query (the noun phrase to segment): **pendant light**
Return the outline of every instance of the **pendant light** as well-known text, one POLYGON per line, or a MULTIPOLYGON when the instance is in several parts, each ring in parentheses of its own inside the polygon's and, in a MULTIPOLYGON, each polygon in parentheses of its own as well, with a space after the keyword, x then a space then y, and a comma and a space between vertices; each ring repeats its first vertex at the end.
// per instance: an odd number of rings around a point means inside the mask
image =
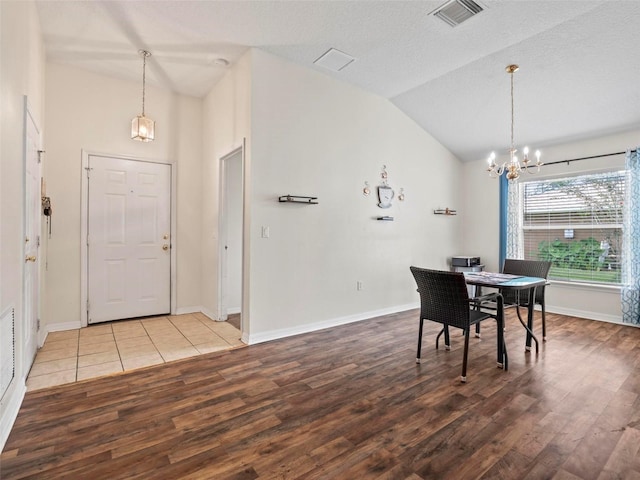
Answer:
POLYGON ((139 50, 138 53, 142 56, 143 60, 142 91, 142 111, 141 115, 137 116, 132 120, 131 127, 131 138, 145 142, 153 141, 155 136, 155 121, 145 116, 145 93, 146 71, 146 59, 151 56, 151 53, 145 50, 139 50))

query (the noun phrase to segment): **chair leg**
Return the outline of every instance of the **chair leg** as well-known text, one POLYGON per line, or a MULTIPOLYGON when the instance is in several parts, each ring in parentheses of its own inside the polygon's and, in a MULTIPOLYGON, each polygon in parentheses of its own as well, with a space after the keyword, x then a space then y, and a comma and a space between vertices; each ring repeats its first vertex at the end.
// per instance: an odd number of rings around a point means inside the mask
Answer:
POLYGON ((508 356, 506 342, 503 337, 503 351, 504 357, 503 370, 508 370, 508 356))
MULTIPOLYGON (((506 342, 504 335, 504 318, 503 321, 503 331, 501 337, 502 337, 503 361, 503 370, 508 370, 508 356, 506 342)), ((498 328, 500 328, 500 322, 496 322, 498 323, 498 328)))
POLYGON ((449 332, 448 325, 444 325, 444 329, 445 345, 445 349, 450 351, 451 347, 449 332))
POLYGON ((436 349, 439 349, 439 340, 441 336, 442 336, 445 331, 445 328, 443 327, 438 334, 436 338, 436 349))
POLYGON ((476 329, 475 337, 477 338, 481 338, 480 327, 480 323, 478 323, 477 322, 475 331, 476 329))
POLYGON ((419 331, 418 342, 416 358, 416 363, 421 363, 421 347, 422 341, 423 327, 423 323, 424 321, 421 317, 419 325, 419 331))
POLYGON ((446 350, 450 350, 450 344, 448 326, 445 325, 441 330, 437 336, 436 339, 436 349, 439 349, 439 340, 440 336, 444 334, 445 338, 445 348, 446 350))
POLYGON ((465 337, 463 360, 462 370, 461 381, 462 383, 466 383, 467 377, 466 378, 467 367, 468 353, 469 339, 470 335, 468 333, 465 337))

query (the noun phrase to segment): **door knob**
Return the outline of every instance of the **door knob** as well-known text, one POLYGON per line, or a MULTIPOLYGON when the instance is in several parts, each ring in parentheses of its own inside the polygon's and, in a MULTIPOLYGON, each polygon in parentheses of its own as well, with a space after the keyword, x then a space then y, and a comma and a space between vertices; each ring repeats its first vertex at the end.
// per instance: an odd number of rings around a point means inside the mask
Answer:
POLYGON ((168 244, 164 244, 162 247, 163 250, 166 251, 169 249, 169 245, 168 244))
POLYGON ((36 260, 36 256, 28 256, 25 258, 25 262, 35 262, 36 260))

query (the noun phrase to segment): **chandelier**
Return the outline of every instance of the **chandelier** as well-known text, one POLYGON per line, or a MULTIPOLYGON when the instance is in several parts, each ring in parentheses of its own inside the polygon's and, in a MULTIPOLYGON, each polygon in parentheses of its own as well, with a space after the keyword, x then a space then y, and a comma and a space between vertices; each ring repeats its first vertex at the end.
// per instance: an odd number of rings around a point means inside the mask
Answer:
POLYGON ((509 151, 510 159, 499 166, 495 162, 496 157, 495 152, 491 153, 488 159, 488 167, 489 177, 496 178, 506 172, 506 178, 509 180, 516 180, 520 175, 520 171, 525 171, 530 174, 534 174, 539 172, 540 168, 543 164, 540 160, 540 151, 536 150, 535 154, 536 160, 535 164, 531 165, 528 155, 529 151, 528 147, 524 147, 523 152, 523 158, 521 163, 516 155, 517 150, 514 146, 514 87, 513 74, 519 69, 518 65, 513 64, 506 67, 506 72, 511 76, 510 80, 511 84, 511 143, 509 151), (533 171, 530 167, 537 166, 537 170, 533 171))
POLYGON ((139 50, 138 53, 142 56, 143 60, 142 92, 142 111, 141 115, 137 116, 132 120, 131 127, 131 138, 145 142, 153 141, 154 139, 155 122, 151 119, 145 116, 145 92, 146 70, 146 59, 151 56, 151 53, 145 50, 139 50))

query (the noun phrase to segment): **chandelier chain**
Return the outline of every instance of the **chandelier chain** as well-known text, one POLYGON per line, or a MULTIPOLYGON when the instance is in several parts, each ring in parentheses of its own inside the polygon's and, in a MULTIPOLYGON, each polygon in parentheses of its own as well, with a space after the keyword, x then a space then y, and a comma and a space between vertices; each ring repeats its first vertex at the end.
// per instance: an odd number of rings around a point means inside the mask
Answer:
POLYGON ((145 95, 146 73, 146 59, 149 54, 147 51, 141 51, 141 55, 143 56, 143 73, 142 92, 142 115, 144 118, 145 114, 145 95))
POLYGON ((514 153, 514 144, 515 146, 514 139, 514 79, 513 72, 510 73, 511 87, 511 154, 510 152, 511 159, 513 159, 514 153))

